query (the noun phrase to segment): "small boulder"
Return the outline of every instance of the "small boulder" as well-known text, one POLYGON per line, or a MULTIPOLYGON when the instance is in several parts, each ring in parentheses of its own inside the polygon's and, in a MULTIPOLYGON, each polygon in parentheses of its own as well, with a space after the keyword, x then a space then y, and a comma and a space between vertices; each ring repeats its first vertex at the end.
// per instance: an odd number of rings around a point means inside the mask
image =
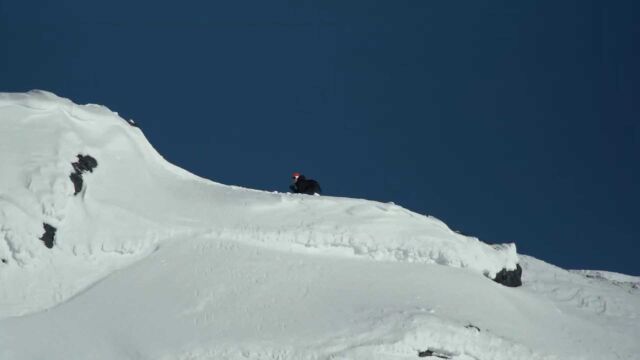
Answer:
POLYGON ((89 155, 84 155, 81 154, 77 155, 78 161, 71 164, 75 172, 70 174, 70 178, 74 186, 74 195, 76 195, 82 190, 83 182, 82 174, 86 172, 91 172, 97 167, 98 163, 96 159, 89 155))
POLYGON ((502 269, 496 276, 493 280, 505 286, 512 287, 518 287, 522 285, 521 277, 522 275, 522 268, 518 263, 515 270, 510 270, 502 269))

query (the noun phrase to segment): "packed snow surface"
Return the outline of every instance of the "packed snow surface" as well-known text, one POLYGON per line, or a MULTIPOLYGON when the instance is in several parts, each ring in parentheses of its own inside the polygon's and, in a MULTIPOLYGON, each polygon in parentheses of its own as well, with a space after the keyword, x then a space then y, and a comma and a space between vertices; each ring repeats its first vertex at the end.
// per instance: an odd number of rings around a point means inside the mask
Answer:
POLYGON ((408 359, 431 354, 453 359, 640 359, 639 335, 640 293, 638 278, 605 272, 582 271, 569 272, 526 256, 518 256, 514 244, 490 245, 450 230, 444 223, 393 204, 356 199, 268 192, 223 185, 198 177, 165 161, 149 144, 140 130, 103 106, 77 104, 47 92, 35 91, 23 94, 0 94, 0 359, 408 359), (514 270, 518 262, 523 268, 523 288, 507 288, 490 280, 502 269, 514 270), (93 157, 98 167, 82 174, 82 188, 76 196, 70 176, 80 155, 93 157), (44 246, 44 223, 56 229, 52 248, 44 246))

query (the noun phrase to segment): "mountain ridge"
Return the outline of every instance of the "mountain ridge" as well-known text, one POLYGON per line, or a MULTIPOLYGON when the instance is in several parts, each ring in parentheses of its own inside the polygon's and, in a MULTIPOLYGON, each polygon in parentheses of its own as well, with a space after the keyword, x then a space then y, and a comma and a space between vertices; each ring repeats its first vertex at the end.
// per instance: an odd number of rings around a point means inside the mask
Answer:
POLYGON ((417 214, 394 204, 356 199, 268 192, 224 185, 196 176, 162 159, 140 130, 102 105, 79 105, 48 92, 38 91, 22 94, 0 94, 0 249, 0 282, 6 291, 0 292, 0 358, 191 359, 227 358, 232 359, 403 359, 438 353, 453 359, 594 359, 606 357, 632 359, 640 352, 635 340, 640 303, 637 288, 616 285, 613 274, 569 272, 530 257, 518 255, 514 244, 488 245, 475 238, 458 234, 437 218, 417 214), (506 288, 490 280, 503 269, 514 270, 522 264, 522 288, 506 288), (56 228, 50 249, 41 239, 45 223, 56 228), (86 171, 78 164, 90 156, 97 165, 86 171), (78 171, 83 179, 79 187, 71 178, 78 171), (34 346, 34 337, 44 342, 34 346))

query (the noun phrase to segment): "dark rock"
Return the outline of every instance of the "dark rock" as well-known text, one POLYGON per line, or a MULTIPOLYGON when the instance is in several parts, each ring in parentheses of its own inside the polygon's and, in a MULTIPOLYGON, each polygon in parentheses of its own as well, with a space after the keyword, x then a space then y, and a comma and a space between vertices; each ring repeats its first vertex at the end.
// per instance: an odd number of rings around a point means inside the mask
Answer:
POLYGON ((82 173, 87 172, 87 171, 91 172, 97 167, 98 163, 96 159, 89 155, 85 155, 79 154, 77 162, 72 163, 72 165, 74 172, 70 174, 70 178, 74 186, 74 195, 76 195, 82 190, 83 182, 82 173))
POLYGON ((77 195, 81 190, 82 189, 83 181, 81 174, 75 172, 70 174, 70 178, 74 186, 74 195, 77 195))
POLYGON ((522 285, 521 277, 522 273, 522 268, 518 263, 515 270, 510 270, 502 269, 496 276, 493 280, 503 285, 510 287, 518 287, 522 285))
POLYGON ((451 359, 451 355, 443 352, 434 351, 434 350, 429 349, 424 351, 419 351, 418 354, 419 357, 436 357, 444 359, 451 359))
POLYGON ((89 155, 83 155, 79 154, 78 156, 77 154, 78 160, 78 161, 72 164, 73 167, 76 172, 82 173, 87 171, 92 172, 94 168, 96 168, 98 164, 96 159, 89 155))
POLYGON ((481 331, 480 328, 472 324, 469 324, 465 326, 465 328, 470 329, 474 329, 479 332, 481 331))
POLYGON ((48 248, 52 248, 54 244, 55 240, 56 228, 46 223, 43 224, 44 229, 44 233, 40 239, 44 242, 46 247, 48 248))
POLYGON ((7 264, 8 262, 8 260, 4 258, 1 259, 2 263, 7 264))

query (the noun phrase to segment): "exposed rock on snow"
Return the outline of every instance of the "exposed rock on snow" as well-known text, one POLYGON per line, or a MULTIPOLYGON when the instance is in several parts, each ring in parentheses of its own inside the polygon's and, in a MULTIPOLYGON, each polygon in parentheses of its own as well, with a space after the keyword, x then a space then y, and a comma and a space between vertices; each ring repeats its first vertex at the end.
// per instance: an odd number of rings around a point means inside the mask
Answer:
POLYGON ((521 276, 522 278, 522 268, 518 263, 515 270, 510 270, 504 269, 499 272, 493 280, 505 286, 512 287, 518 287, 522 285, 521 276))
POLYGON ((44 243, 47 248, 52 248, 54 244, 55 240, 56 228, 44 222, 43 226, 45 231, 41 238, 40 238, 44 243))
POLYGON ((73 170, 75 171, 70 174, 70 178, 74 186, 74 195, 76 195, 82 190, 83 182, 82 174, 85 172, 93 172, 93 169, 97 167, 98 164, 96 159, 89 155, 84 155, 80 154, 77 155, 78 161, 72 163, 73 170))
POLYGON ((446 352, 428 349, 429 350, 421 351, 418 353, 418 357, 434 357, 444 359, 451 359, 453 355, 446 352))
POLYGON ((484 359, 511 360, 600 359, 609 357, 613 347, 619 359, 633 359, 640 351, 637 340, 640 303, 637 289, 611 281, 609 274, 575 274, 516 253, 515 244, 489 246, 478 239, 456 233, 436 218, 420 215, 391 203, 325 196, 315 197, 253 190, 219 184, 198 177, 163 160, 140 131, 103 106, 78 105, 47 92, 37 91, 24 94, 0 94, 0 259, 4 259, 0 272, 0 359, 195 359, 403 359, 442 354, 456 360, 484 359), (519 289, 506 288, 486 279, 482 275, 511 286, 524 282, 519 289), (54 249, 49 250, 36 240, 39 236, 54 249), (48 340, 44 345, 32 340, 36 338, 48 340), (69 163, 74 167, 70 182, 69 163))
POLYGON ((469 324, 464 327, 468 329, 473 329, 477 331, 478 332, 482 331, 480 329, 480 328, 472 324, 469 324))

